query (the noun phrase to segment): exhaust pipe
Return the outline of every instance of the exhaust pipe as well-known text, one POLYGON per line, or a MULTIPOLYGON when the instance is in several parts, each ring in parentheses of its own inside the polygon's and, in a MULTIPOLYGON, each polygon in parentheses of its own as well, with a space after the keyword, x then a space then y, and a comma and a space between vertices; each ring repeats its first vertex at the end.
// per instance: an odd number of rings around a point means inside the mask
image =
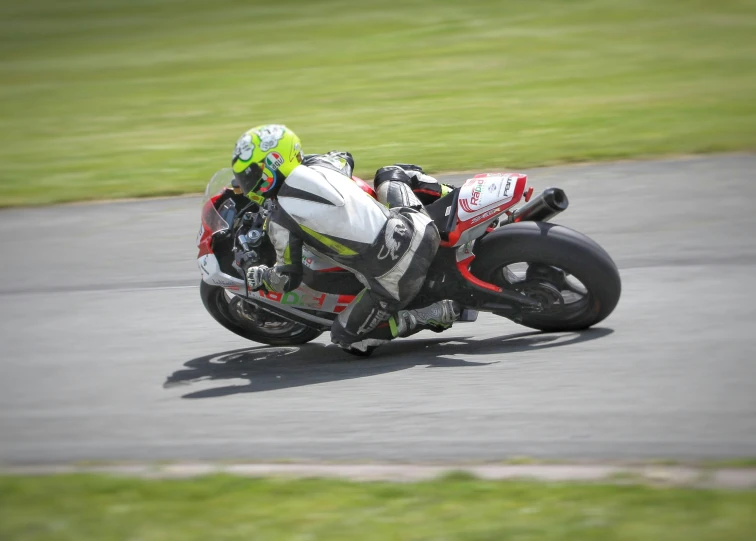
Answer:
POLYGON ((548 188, 526 204, 511 213, 507 223, 513 223, 525 221, 547 221, 568 208, 569 201, 564 191, 558 188, 548 188))

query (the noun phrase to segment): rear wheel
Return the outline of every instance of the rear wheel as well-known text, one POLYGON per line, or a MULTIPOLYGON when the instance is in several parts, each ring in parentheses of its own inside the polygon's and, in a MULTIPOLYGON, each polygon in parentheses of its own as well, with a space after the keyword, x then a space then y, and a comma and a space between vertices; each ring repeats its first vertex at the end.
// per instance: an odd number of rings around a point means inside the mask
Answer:
POLYGON ((541 222, 523 222, 504 226, 479 241, 475 247, 476 258, 471 267, 471 272, 482 279, 539 301, 541 310, 523 312, 520 324, 544 331, 573 331, 587 328, 603 320, 613 311, 620 297, 621 283, 618 271, 610 256, 595 242, 583 234, 562 226, 541 222))
POLYGON ((289 321, 262 310, 251 304, 243 301, 239 297, 229 296, 222 287, 213 286, 202 281, 200 285, 200 293, 204 307, 216 321, 230 331, 249 340, 271 345, 295 345, 307 343, 321 335, 322 331, 302 324, 289 321))

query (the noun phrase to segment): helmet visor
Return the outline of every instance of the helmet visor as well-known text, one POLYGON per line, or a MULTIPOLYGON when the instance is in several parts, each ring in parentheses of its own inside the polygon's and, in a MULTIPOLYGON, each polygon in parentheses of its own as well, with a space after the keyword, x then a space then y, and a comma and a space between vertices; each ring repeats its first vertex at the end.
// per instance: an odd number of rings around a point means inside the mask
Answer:
POLYGON ((239 173, 235 173, 235 177, 238 182, 243 194, 245 195, 258 190, 262 177, 263 171, 260 164, 252 163, 243 171, 239 173))

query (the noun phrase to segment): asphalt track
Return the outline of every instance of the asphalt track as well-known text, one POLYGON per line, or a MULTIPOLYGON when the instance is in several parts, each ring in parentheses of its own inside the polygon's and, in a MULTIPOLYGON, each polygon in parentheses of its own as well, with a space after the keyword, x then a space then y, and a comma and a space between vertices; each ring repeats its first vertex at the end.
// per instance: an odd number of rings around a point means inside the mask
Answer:
POLYGON ((328 345, 326 336, 302 348, 269 348, 245 341, 220 328, 204 311, 197 292, 199 276, 194 263, 199 201, 197 197, 0 211, 1 284, 0 289, 0 462, 11 464, 104 460, 251 459, 454 461, 501 459, 516 456, 595 459, 756 457, 756 213, 756 155, 710 157, 529 170, 535 187, 562 186, 570 198, 571 208, 555 221, 591 235, 616 258, 623 280, 623 296, 615 312, 597 328, 584 333, 540 334, 488 314, 441 335, 426 333, 387 345, 369 360, 357 360, 328 345))

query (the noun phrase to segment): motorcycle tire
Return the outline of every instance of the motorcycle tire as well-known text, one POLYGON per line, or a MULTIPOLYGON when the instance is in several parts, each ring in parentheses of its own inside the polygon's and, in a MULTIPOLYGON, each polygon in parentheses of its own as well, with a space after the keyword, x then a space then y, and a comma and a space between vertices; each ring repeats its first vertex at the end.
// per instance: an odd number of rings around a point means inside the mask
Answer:
POLYGON ((280 328, 273 332, 267 331, 264 327, 256 326, 250 321, 243 321, 233 315, 229 307, 229 303, 224 288, 210 285, 201 280, 200 287, 200 294, 203 304, 208 312, 217 322, 228 330, 242 337, 252 341, 275 346, 294 345, 300 345, 311 341, 321 335, 323 331, 297 323, 280 321, 290 326, 290 333, 285 327, 283 333, 280 328))
POLYGON ((471 266, 471 272, 480 279, 499 285, 504 285, 502 275, 504 268, 518 262, 534 263, 555 267, 576 278, 587 291, 581 305, 570 311, 557 309, 554 313, 524 312, 520 323, 527 327, 549 332, 582 330, 597 324, 611 314, 618 303, 621 291, 621 280, 615 263, 606 251, 586 235, 557 224, 529 221, 505 225, 476 242, 474 249, 476 256, 471 266))

